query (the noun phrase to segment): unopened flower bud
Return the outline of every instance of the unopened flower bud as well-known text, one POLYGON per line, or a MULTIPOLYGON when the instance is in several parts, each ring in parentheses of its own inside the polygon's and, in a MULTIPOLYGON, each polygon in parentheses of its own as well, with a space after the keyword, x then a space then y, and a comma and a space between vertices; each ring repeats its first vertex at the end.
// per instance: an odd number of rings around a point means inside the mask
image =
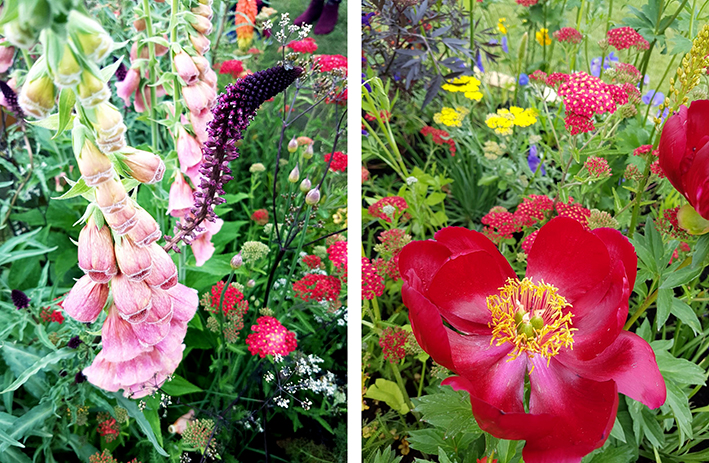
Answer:
POLYGON ((91 186, 95 186, 108 180, 113 178, 114 173, 112 164, 109 158, 99 151, 95 144, 89 140, 85 141, 77 161, 79 169, 85 181, 86 185, 91 186))
POLYGON ((308 192, 306 196, 305 201, 308 205, 315 205, 319 202, 320 198, 320 193, 318 188, 314 188, 308 192))
POLYGON ((299 187, 300 191, 304 193, 308 192, 311 188, 311 181, 307 178, 301 182, 301 183, 299 187))
POLYGON ((52 79, 48 73, 44 59, 40 58, 32 67, 29 72, 20 93, 18 101, 24 112, 38 119, 42 119, 47 116, 54 106, 55 102, 55 87, 52 79))
POLYGON ((113 39, 97 21, 82 14, 73 8, 69 14, 68 26, 74 37, 77 45, 86 56, 87 60, 93 62, 100 63, 110 54, 113 49, 114 45, 113 39))
POLYGON ((96 141, 98 146, 101 151, 108 153, 119 151, 126 147, 126 143, 124 134, 126 130, 121 113, 108 103, 104 103, 96 106, 95 111, 97 122, 92 124, 98 135, 96 141))
POLYGON ((210 48, 210 42, 208 38, 203 34, 199 33, 190 34, 190 41, 197 52, 202 55, 206 54, 210 48))
POLYGON ((297 150, 298 146, 298 143, 296 137, 293 137, 290 141, 287 146, 289 153, 293 153, 297 150))
POLYGON ((95 283, 107 283, 111 278, 117 274, 117 269, 112 240, 109 227, 104 225, 99 229, 92 215, 90 215, 86 225, 82 229, 79 236, 78 247, 78 262, 79 268, 91 278, 95 283))
POLYGON ((66 44, 63 49, 61 57, 54 68, 55 78, 55 83, 58 87, 63 88, 72 87, 80 82, 81 79, 82 69, 77 60, 70 46, 66 44))
POLYGON ((203 16, 197 15, 193 15, 187 19, 189 22, 196 31, 202 34, 208 35, 212 33, 213 29, 212 24, 210 20, 203 16))
POLYGON ((107 284, 102 284, 94 282, 87 274, 75 283, 73 287, 63 302, 62 306, 64 310, 69 316, 82 323, 93 322, 97 319, 107 300, 109 292, 109 288, 107 284))
POLYGON ((137 246, 142 247, 148 246, 158 240, 162 235, 159 227, 156 221, 148 212, 143 209, 138 209, 136 216, 138 222, 135 227, 128 231, 128 235, 134 242, 137 246))
POLYGON ((132 281, 142 281, 146 279, 151 272, 152 266, 152 260, 147 248, 136 246, 129 237, 118 238, 115 244, 115 254, 118 265, 122 274, 132 281))
POLYGON ((136 30, 136 31, 141 32, 145 30, 146 28, 146 22, 144 18, 139 18, 133 21, 133 25, 136 30))
POLYGON ((255 281, 252 279, 251 279, 247 281, 246 285, 248 288, 252 288, 255 287, 255 281))
POLYGON ((250 166, 249 171, 251 173, 258 173, 263 172, 266 170, 265 166, 261 163, 255 163, 250 166))
POLYGON ((298 182, 299 178, 299 169, 297 164, 294 169, 290 172, 288 179, 289 183, 294 183, 298 182))
POLYGON ((152 184, 161 181, 165 171, 165 167, 164 163, 160 157, 152 153, 141 150, 135 149, 130 152, 124 153, 123 159, 129 170, 128 174, 135 179, 146 184, 152 184))
POLYGON ((17 19, 4 25, 3 33, 9 42, 21 49, 30 49, 37 41, 39 37, 39 31, 35 29, 28 24, 17 19))
POLYGON ((127 193, 120 180, 112 178, 99 184, 96 188, 95 192, 96 200, 101 210, 105 214, 114 214, 121 210, 127 203, 127 193))
POLYGON ((207 5, 203 4, 198 4, 198 6, 190 10, 196 15, 202 16, 211 21, 213 17, 213 11, 211 7, 207 5))
POLYGON ((303 153, 303 157, 308 160, 312 158, 314 154, 313 148, 313 144, 311 143, 309 144, 307 144, 305 149, 303 153))
POLYGON ((180 78, 182 78, 187 86, 193 85, 198 82, 200 73, 191 57, 185 51, 181 51, 175 54, 174 59, 175 68, 180 78))
POLYGON ((127 234, 130 231, 136 226, 138 222, 137 211, 133 205, 128 200, 120 209, 112 213, 103 213, 107 223, 116 234, 120 236, 127 234))
POLYGON ((81 105, 88 108, 91 108, 106 102, 110 99, 111 93, 107 85, 102 80, 97 78, 90 71, 84 71, 81 78, 81 82, 78 86, 78 94, 81 105))
POLYGON ((233 270, 237 270, 239 268, 243 265, 243 260, 240 253, 233 256, 230 262, 231 267, 233 270))

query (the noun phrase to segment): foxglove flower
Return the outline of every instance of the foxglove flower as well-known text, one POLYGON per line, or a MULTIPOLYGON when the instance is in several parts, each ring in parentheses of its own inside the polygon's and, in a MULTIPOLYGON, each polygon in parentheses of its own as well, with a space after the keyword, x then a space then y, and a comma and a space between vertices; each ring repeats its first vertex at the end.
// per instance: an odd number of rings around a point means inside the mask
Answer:
POLYGON ((109 214, 115 214, 124 208, 129 202, 126 191, 122 183, 118 180, 112 178, 98 185, 95 190, 96 201, 104 215, 109 214))
POLYGON ((135 179, 142 183, 151 184, 161 181, 165 171, 165 167, 164 163, 160 157, 152 153, 142 150, 132 149, 122 153, 122 158, 129 169, 128 174, 135 179))
POLYGON ((32 67, 20 92, 19 103, 24 112, 38 119, 42 119, 47 116, 54 106, 56 93, 53 81, 46 71, 46 65, 43 59, 39 59, 32 67))
POLYGON ((180 169, 182 173, 186 173, 189 168, 198 164, 202 159, 202 151, 199 142, 191 135, 187 132, 183 126, 179 126, 176 148, 180 165, 180 169))
POLYGON ((107 283, 111 278, 117 274, 116 257, 115 259, 113 244, 109 227, 104 225, 99 230, 92 213, 84 227, 81 231, 79 236, 78 255, 78 262, 79 268, 91 278, 95 283, 107 283))
POLYGON ((174 242, 170 237, 166 237, 172 247, 177 250, 176 242, 182 239, 189 243, 196 238, 195 228, 205 220, 213 222, 217 219, 212 207, 225 201, 216 195, 225 195, 223 185, 232 178, 228 163, 238 158, 236 142, 243 138, 243 134, 262 103, 283 91, 301 75, 303 71, 300 67, 290 68, 278 66, 250 75, 228 86, 225 92, 219 96, 216 106, 213 110, 214 118, 209 124, 209 138, 203 149, 203 161, 200 169, 202 179, 194 194, 195 204, 190 215, 184 219, 184 223, 179 223, 175 230, 181 235, 174 242))
POLYGON ((196 261, 196 266, 202 266, 208 260, 211 258, 215 251, 215 247, 211 240, 214 235, 219 232, 223 224, 223 220, 217 219, 213 222, 206 221, 203 225, 204 230, 198 233, 195 239, 191 241, 190 245, 196 261))
POLYGON ((481 233, 451 226, 436 233, 435 240, 411 242, 401 251, 399 265, 404 282, 402 290, 403 301, 408 308, 413 331, 420 346, 437 362, 457 374, 442 383, 470 394, 473 415, 483 430, 500 439, 526 440, 522 458, 528 463, 553 462, 580 462, 584 456, 605 443, 614 424, 620 392, 655 409, 665 403, 666 389, 651 346, 636 334, 622 330, 628 314, 628 301, 637 274, 637 257, 631 243, 615 229, 601 228, 589 231, 573 219, 562 217, 551 220, 540 229, 529 254, 526 278, 519 280, 513 269, 491 241, 481 233), (526 413, 525 386, 526 377, 530 385, 528 409, 526 413))
POLYGON ((87 274, 77 281, 65 299, 62 306, 65 312, 74 319, 80 322, 94 322, 98 317, 106 303, 109 292, 109 288, 107 284, 102 284, 94 282, 87 274))
POLYGON ((176 266, 166 251, 158 245, 154 243, 147 247, 150 254, 153 266, 151 272, 145 281, 152 287, 157 287, 164 290, 167 290, 177 285, 178 276, 176 266))
POLYGON ((138 68, 130 68, 123 79, 116 83, 117 96, 123 99, 126 105, 131 105, 131 96, 137 91, 140 81, 140 76, 138 68))
MULTIPOLYGON (((5 72, 13 65, 15 51, 14 47, 10 46, 0 46, 0 74, 5 72)), ((0 44, 6 41, 5 37, 0 39, 0 44)))
POLYGON ((199 80, 199 71, 191 57, 185 51, 181 51, 175 54, 173 61, 178 75, 185 83, 185 85, 190 86, 196 84, 199 80))
POLYGON ((696 100, 688 107, 682 105, 678 112, 669 118, 662 131, 659 146, 659 163, 671 184, 690 202, 679 210, 678 217, 680 226, 692 234, 698 235, 709 233, 709 144, 709 129, 706 124, 709 113, 709 100, 696 100))
POLYGON ((78 167, 87 186, 95 186, 108 180, 113 178, 114 174, 113 166, 109 158, 104 155, 90 140, 85 140, 77 161, 78 167))
POLYGON ((143 281, 150 275, 152 268, 152 260, 149 252, 146 247, 139 247, 128 237, 124 237, 117 240, 115 246, 115 255, 118 266, 122 274, 130 280, 137 282, 143 281))
POLYGON ((168 207, 168 214, 174 217, 184 217, 191 209, 194 203, 193 192, 180 173, 177 173, 176 177, 170 188, 168 207))
POLYGON ((136 215, 137 225, 128 231, 128 235, 138 246, 143 247, 147 246, 159 239, 161 234, 158 224, 155 220, 149 213, 142 209, 138 209, 136 215))

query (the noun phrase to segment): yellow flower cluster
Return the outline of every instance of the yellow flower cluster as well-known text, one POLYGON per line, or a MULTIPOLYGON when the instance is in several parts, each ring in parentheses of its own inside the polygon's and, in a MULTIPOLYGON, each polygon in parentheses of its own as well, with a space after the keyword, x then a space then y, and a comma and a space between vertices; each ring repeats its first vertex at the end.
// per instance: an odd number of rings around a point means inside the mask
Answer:
POLYGON ((462 122, 465 117, 469 112, 469 110, 465 108, 461 107, 456 107, 455 109, 447 107, 443 107, 441 112, 434 114, 434 121, 437 123, 443 124, 450 127, 460 127, 462 122))
POLYGON ((525 109, 513 106, 508 109, 498 109, 496 113, 490 114, 486 117, 486 125, 500 135, 508 135, 512 134, 513 126, 527 127, 537 122, 537 111, 533 108, 529 108, 525 109))
POLYGON ((507 34, 507 28, 505 24, 506 22, 506 18, 502 17, 503 18, 499 18, 497 27, 501 34, 507 34))
POLYGON ((480 85, 480 81, 474 77, 470 76, 461 76, 456 78, 449 83, 442 85, 443 89, 449 92, 463 92, 465 97, 472 100, 479 101, 481 100, 483 95, 479 90, 480 85))
POLYGON ((553 42, 552 41, 548 33, 548 29, 546 28, 541 28, 540 30, 536 32, 535 36, 536 40, 539 44, 543 46, 545 45, 549 45, 553 42))

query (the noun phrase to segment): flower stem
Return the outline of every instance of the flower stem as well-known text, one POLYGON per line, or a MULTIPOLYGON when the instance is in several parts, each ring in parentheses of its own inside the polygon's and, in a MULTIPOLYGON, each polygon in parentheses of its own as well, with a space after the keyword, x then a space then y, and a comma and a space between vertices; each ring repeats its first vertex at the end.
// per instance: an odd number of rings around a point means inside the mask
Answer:
MULTIPOLYGON (((158 126, 157 121, 154 117, 154 112, 157 102, 155 87, 149 86, 150 96, 150 104, 145 103, 148 108, 151 130, 152 148, 154 152, 158 152, 158 126)), ((148 42, 149 58, 149 62, 148 66, 150 71, 150 80, 157 83, 157 77, 156 66, 157 60, 155 50, 155 44, 151 41, 148 42)), ((149 39, 154 36, 151 11, 149 0, 143 0, 143 13, 146 24, 146 32, 149 39)), ((144 90, 141 95, 145 101, 144 90)))
POLYGON ((397 384, 402 393, 405 402, 409 408, 413 414, 414 407, 409 396, 404 384, 403 379, 400 373, 398 366, 393 362, 389 362, 390 365, 397 384))

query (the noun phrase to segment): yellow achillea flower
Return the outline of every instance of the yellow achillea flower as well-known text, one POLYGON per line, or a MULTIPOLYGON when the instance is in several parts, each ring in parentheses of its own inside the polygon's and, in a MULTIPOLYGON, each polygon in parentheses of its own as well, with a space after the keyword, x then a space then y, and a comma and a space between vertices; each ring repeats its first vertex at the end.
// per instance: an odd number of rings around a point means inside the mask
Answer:
POLYGON ((461 76, 456 78, 449 83, 442 85, 443 89, 450 92, 463 92, 465 97, 472 100, 479 101, 481 100, 483 95, 479 90, 480 85, 480 81, 474 77, 470 76, 461 76))
POLYGON ((549 45, 553 42, 552 41, 548 33, 548 29, 546 28, 541 28, 540 30, 536 32, 535 36, 536 40, 539 44, 543 46, 545 45, 549 45))
POLYGON ((469 110, 465 108, 461 107, 456 107, 455 109, 447 107, 443 107, 439 113, 434 114, 434 121, 437 123, 443 124, 450 127, 460 127, 462 122, 465 117, 469 112, 469 110))
POLYGON ((497 27, 501 34, 507 34, 507 29, 505 24, 506 22, 506 18, 502 17, 504 18, 499 18, 497 27))
POLYGON ((537 122, 537 111, 533 108, 524 109, 522 108, 513 106, 508 109, 498 109, 496 113, 490 114, 486 117, 486 125, 500 135, 511 135, 514 126, 527 127, 537 122))

